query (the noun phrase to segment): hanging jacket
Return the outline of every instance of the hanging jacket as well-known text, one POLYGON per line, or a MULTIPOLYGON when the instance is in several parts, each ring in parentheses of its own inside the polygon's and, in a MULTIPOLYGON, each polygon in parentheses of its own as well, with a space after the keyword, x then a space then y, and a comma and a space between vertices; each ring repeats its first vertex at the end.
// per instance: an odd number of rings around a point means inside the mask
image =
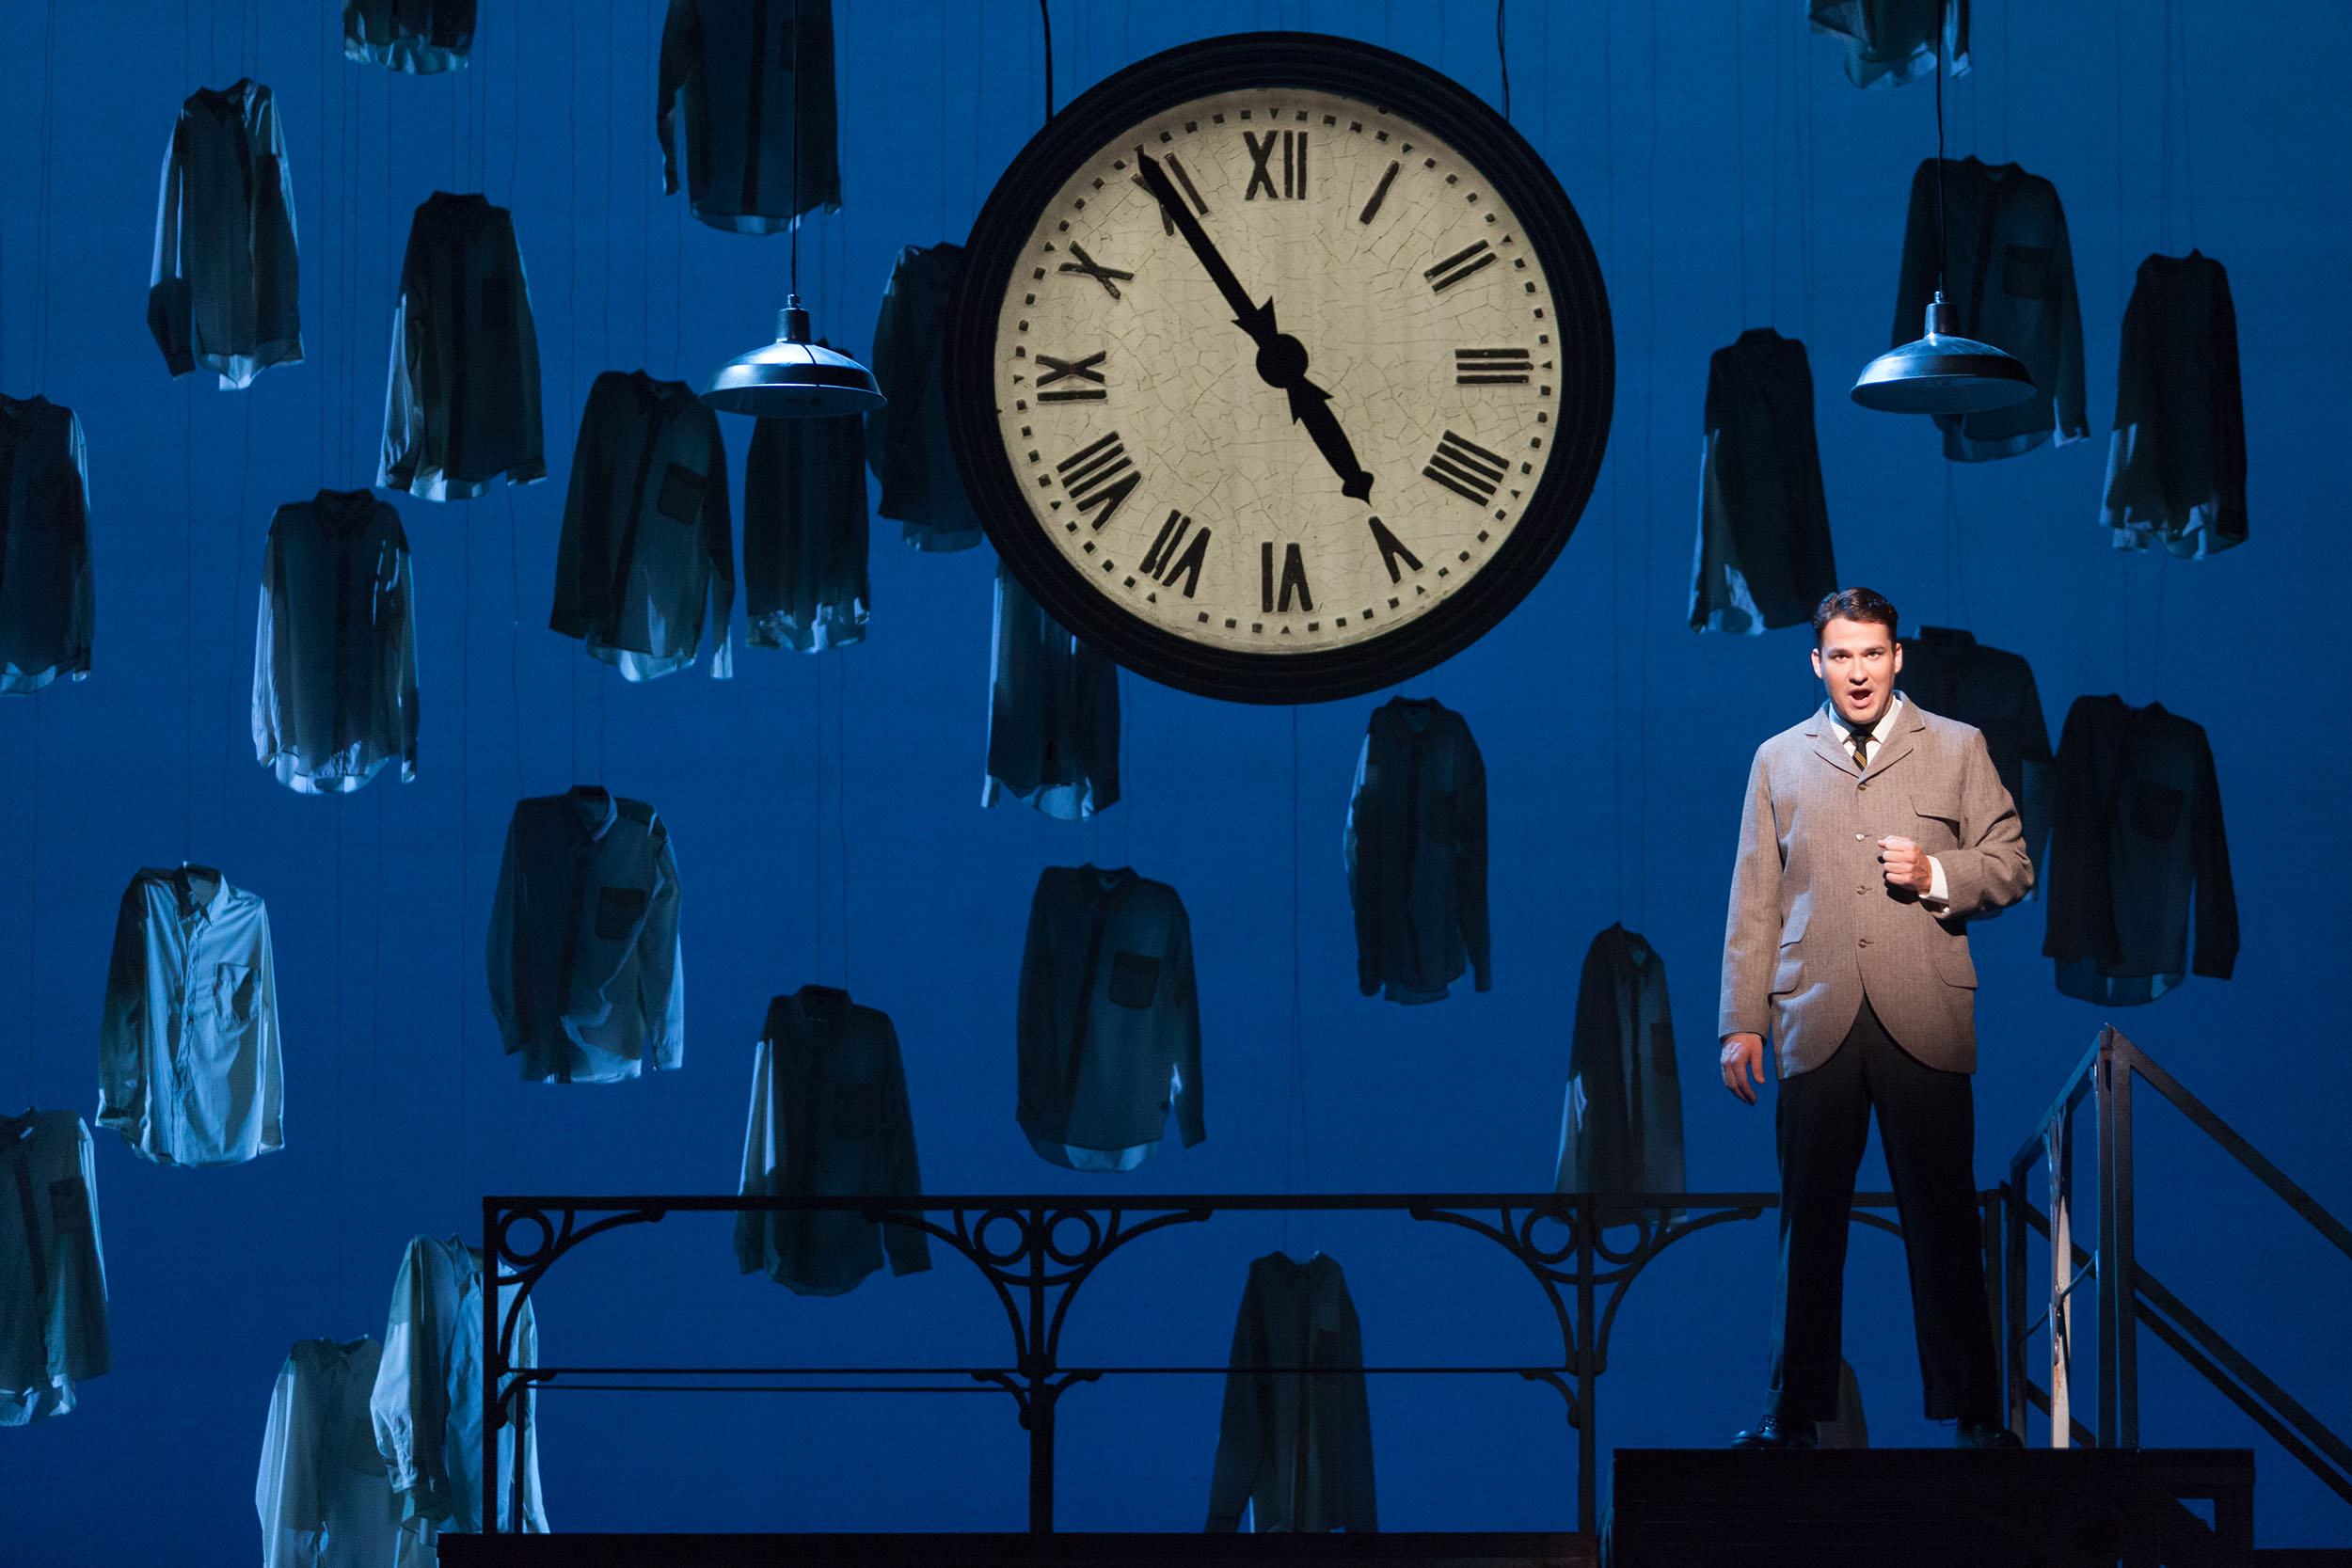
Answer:
MULTIPOLYGON (((1944 162, 1947 243, 1941 261, 1941 289, 1956 314, 1957 335, 1992 343, 2021 360, 2032 378, 2036 395, 2010 406, 1963 415, 1935 415, 1948 460, 1975 462, 2015 455, 2052 438, 2061 445, 2088 436, 2080 311, 2065 217, 2054 185, 2012 164, 1989 166, 1973 158, 1944 162)), ((1919 339, 1938 278, 1937 160, 1928 158, 1914 174, 1891 342, 1898 347, 1919 339)))
POLYGON ((744 480, 744 578, 748 645, 816 652, 864 641, 868 614, 868 526, 865 462, 866 425, 855 416, 804 419, 762 419, 755 421, 744 480))
MULTIPOLYGON (((456 1237, 417 1236, 407 1244, 393 1290, 380 1362, 369 1402, 375 1442, 400 1506, 402 1568, 430 1568, 442 1533, 480 1533, 486 1514, 483 1494, 484 1277, 482 1258, 456 1237)), ((494 1486, 501 1531, 548 1533, 535 1445, 534 1401, 526 1384, 500 1434, 500 1471, 494 1486)), ((511 1368, 539 1365, 534 1309, 527 1297, 519 1309, 509 1352, 511 1368)), ((507 1303, 498 1307, 502 1333, 507 1303)))
POLYGON ((678 120, 682 110, 692 213, 707 225, 738 232, 764 234, 789 229, 800 213, 841 206, 831 0, 670 0, 660 53, 656 128, 663 155, 665 194, 678 192, 678 120))
POLYGON ((462 499, 481 496, 501 472, 514 484, 545 479, 538 352, 526 279, 509 213, 479 196, 436 192, 416 210, 401 271, 394 320, 379 486, 408 491, 426 500, 462 499))
POLYGON ((2194 974, 2230 979, 2239 945, 2237 913, 2213 753, 2203 728, 2153 704, 2134 709, 2115 695, 2079 697, 2069 710, 2056 764, 2045 956, 2057 961, 2057 986, 2063 994, 2107 1006, 2145 1004, 2178 987, 2192 969, 2188 959, 2192 911, 2195 927, 2194 974))
POLYGON ((72 410, 37 396, 24 401, 0 394, 0 694, 26 694, 42 689, 62 675, 80 681, 89 674, 94 621, 86 446, 80 422, 72 410))
POLYGON ((734 668, 730 621, 735 593, 732 530, 724 452, 716 414, 684 382, 658 381, 641 371, 599 373, 584 404, 559 543, 551 628, 585 641, 589 653, 634 682, 658 678, 691 665, 697 656, 708 605, 714 678, 731 678, 734 668))
POLYGON ((1359 990, 1407 1005, 1440 1001, 1469 965, 1479 991, 1491 990, 1486 780, 1482 757, 1463 717, 1433 700, 1399 697, 1375 711, 1359 755, 1343 843, 1358 943, 1359 990))
POLYGON ((1037 1153, 1051 1164, 1089 1172, 1135 1169, 1157 1149, 1171 1108, 1185 1148, 1205 1139, 1200 1020, 1188 918, 1175 889, 1125 869, 1087 866, 1045 868, 1034 893, 1020 977, 1017 1020, 1017 1119, 1037 1153))
POLYGON ((996 577, 987 768, 981 804, 992 807, 1006 793, 1057 819, 1082 819, 1118 802, 1120 712, 1117 664, 1056 623, 1000 564, 996 577))
MULTIPOLYGON (((2054 758, 2032 670, 2023 656, 1979 643, 1967 630, 1923 626, 1901 643, 1903 664, 1899 678, 1901 690, 1927 710, 1979 729, 1999 780, 2017 806, 2025 846, 2037 876, 2033 896, 2041 896, 2040 879, 2046 854, 2050 819, 2050 775, 2054 758)), ((1973 918, 1989 920, 2001 912, 1996 907, 1973 918)))
MULTIPOLYGON (((887 1014, 851 1003, 847 991, 813 985, 771 1000, 757 1048, 739 1193, 747 1196, 917 1196, 923 1192, 898 1040, 887 1014)), ((798 1294, 831 1295, 847 1292, 882 1265, 886 1248, 894 1275, 930 1269, 926 1233, 905 1226, 881 1225, 848 1211, 743 1212, 738 1214, 734 1248, 740 1272, 762 1270, 798 1294)))
POLYGON ((872 371, 887 403, 866 414, 866 457, 881 483, 880 515, 902 521, 904 543, 921 551, 955 551, 980 544, 985 532, 958 468, 947 421, 944 357, 948 321, 965 257, 962 246, 944 243, 930 247, 906 246, 899 251, 884 292, 873 337, 872 371))
POLYGON ((2115 417, 2106 483, 2104 516, 2117 548, 2139 549, 2158 542, 2174 556, 2200 559, 2244 542, 2248 534, 2245 491, 2247 461, 2236 325, 2225 268, 2193 249, 2185 259, 2153 255, 2141 261, 2122 324, 2115 417))
POLYGON ((381 1363, 382 1346, 365 1336, 343 1345, 323 1338, 295 1341, 276 1378, 254 1493, 262 1536, 263 1568, 396 1568, 402 1540, 400 1505, 375 1441, 370 1402, 381 1363))
POLYGON ((1891 87, 1931 79, 1939 55, 1948 63, 1948 73, 1956 78, 1969 70, 1969 0, 1809 0, 1811 29, 1846 40, 1846 74, 1857 87, 1891 87))
POLYGON ((76 1402, 78 1383, 105 1373, 112 1366, 103 1246, 95 1190, 92 1141, 80 1117, 71 1111, 31 1111, 0 1120, 0 1428, 70 1414, 76 1402))
POLYGON ((199 88, 184 102, 166 155, 158 211, 148 309, 149 325, 174 378, 190 372, 199 363, 218 372, 222 388, 245 388, 265 367, 302 360, 298 304, 298 266, 292 176, 271 88, 246 78, 225 89, 199 88))
POLYGON ((269 919, 262 897, 229 884, 218 870, 183 863, 177 868, 138 870, 122 895, 107 976, 100 1036, 101 1125, 116 1129, 132 1150, 157 1164, 198 1166, 239 1164, 282 1148, 283 1076, 269 919))
POLYGON ((410 556, 397 511, 367 491, 321 491, 310 500, 281 505, 270 524, 262 566, 252 692, 252 730, 258 758, 282 784, 305 794, 350 792, 362 786, 389 761, 399 757, 403 783, 416 779, 418 697, 410 556))
POLYGON ((1256 1532, 1366 1532, 1377 1530, 1371 1426, 1360 1327, 1340 1264, 1319 1252, 1303 1265, 1278 1252, 1253 1260, 1236 1319, 1213 1470, 1207 1529, 1236 1531, 1247 1505, 1256 1532))
MULTIPOLYGON (((1663 960, 1646 940, 1613 923, 1589 946, 1581 975, 1556 1166, 1556 1191, 1588 1193, 1679 1192, 1685 1189, 1683 1123, 1670 1004, 1663 960)), ((1642 1211, 1613 1210, 1600 1214, 1604 1226, 1640 1218, 1642 1211)))
POLYGON ((1815 435, 1813 385, 1804 346, 1768 328, 1756 328, 1712 355, 1706 398, 1701 497, 1690 612, 1692 629, 1750 634, 1808 623, 1817 604, 1837 586, 1815 435))
POLYGON ((488 929, 487 963, 492 1006, 509 1054, 520 1054, 526 1082, 610 1082, 639 1077, 644 1066, 672 1070, 682 1066, 684 993, 678 876, 666 828, 651 806, 593 786, 577 786, 566 794, 519 800, 510 824, 488 929))
POLYGON ((476 26, 477 0, 345 0, 343 10, 344 55, 352 61, 382 64, 394 71, 422 75, 466 67, 476 26))

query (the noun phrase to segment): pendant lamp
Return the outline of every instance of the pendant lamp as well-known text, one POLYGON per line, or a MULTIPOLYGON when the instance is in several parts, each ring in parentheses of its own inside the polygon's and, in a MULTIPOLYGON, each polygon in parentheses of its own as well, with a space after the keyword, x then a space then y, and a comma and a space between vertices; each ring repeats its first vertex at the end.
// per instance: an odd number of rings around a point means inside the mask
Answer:
POLYGON ((720 411, 762 418, 806 418, 860 415, 883 405, 886 401, 869 370, 853 358, 812 341, 809 315, 797 293, 800 154, 798 111, 800 86, 797 57, 798 27, 792 29, 792 54, 794 136, 790 253, 790 291, 787 304, 778 314, 777 338, 729 361, 712 376, 700 395, 703 402, 720 411))
POLYGON ((2034 397, 2036 388, 2024 363, 1997 346, 1954 334, 1956 312, 1942 292, 1947 230, 1942 43, 1940 29, 1935 72, 1938 252, 1938 286, 1926 311, 1923 337, 1878 356, 1866 366, 1850 394, 1863 407, 1893 413, 1959 415, 2009 406, 2034 397))

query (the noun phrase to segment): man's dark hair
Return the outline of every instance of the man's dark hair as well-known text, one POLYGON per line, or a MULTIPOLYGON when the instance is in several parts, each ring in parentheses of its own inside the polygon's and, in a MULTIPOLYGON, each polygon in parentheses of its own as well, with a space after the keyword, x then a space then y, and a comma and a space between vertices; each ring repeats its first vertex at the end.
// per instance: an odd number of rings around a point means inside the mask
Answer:
POLYGON ((1830 619, 1842 618, 1856 622, 1880 624, 1885 626, 1890 642, 1897 641, 1899 624, 1896 609, 1887 598, 1866 586, 1839 590, 1824 597, 1816 608, 1811 620, 1818 641, 1830 619))

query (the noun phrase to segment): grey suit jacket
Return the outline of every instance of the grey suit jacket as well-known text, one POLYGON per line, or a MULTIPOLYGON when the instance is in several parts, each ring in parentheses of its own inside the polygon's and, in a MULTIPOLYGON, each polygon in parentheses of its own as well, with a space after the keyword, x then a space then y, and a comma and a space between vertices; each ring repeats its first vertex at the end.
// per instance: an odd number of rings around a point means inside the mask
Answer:
POLYGON ((1822 1065, 1843 1042, 1867 995, 1890 1034, 1906 1052, 1931 1068, 1966 1072, 1975 1067, 1973 1005, 1977 981, 1965 934, 1966 920, 2013 903, 2031 888, 2033 876, 2014 804, 1997 776, 1979 730, 1921 710, 1907 699, 1866 778, 1860 775, 1824 704, 1812 717, 1761 744, 1752 765, 1729 904, 1722 974, 1719 1038, 1736 1033, 1772 1034, 1783 1079, 1822 1065), (1890 834, 1913 839, 1943 867, 1949 898, 1941 916, 1884 880, 1876 840, 1890 834))

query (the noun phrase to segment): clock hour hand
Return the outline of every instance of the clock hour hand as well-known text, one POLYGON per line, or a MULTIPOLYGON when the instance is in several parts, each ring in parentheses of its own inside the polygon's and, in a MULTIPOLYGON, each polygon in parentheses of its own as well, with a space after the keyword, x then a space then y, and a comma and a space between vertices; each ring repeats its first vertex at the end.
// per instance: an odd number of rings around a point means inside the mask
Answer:
POLYGON ((1307 378, 1310 358, 1297 338, 1279 331, 1273 299, 1255 305, 1168 179, 1158 160, 1137 146, 1138 176, 1180 231, 1234 312, 1234 319, 1258 346, 1255 367, 1267 385, 1286 393, 1294 421, 1303 424, 1341 481, 1343 495, 1360 500, 1368 498, 1374 480, 1359 464, 1349 440, 1329 406, 1330 393, 1307 378))

